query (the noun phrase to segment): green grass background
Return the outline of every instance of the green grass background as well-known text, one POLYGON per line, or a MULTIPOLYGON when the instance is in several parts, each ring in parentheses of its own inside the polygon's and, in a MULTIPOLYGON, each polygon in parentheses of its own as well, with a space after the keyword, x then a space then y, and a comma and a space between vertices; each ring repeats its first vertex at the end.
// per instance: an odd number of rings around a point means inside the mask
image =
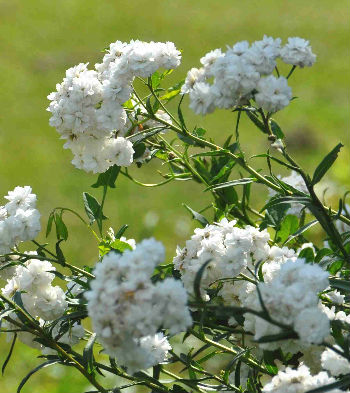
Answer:
MULTIPOLYGON (((45 224, 49 211, 56 206, 70 207, 83 213, 81 194, 95 181, 96 176, 77 170, 70 164, 71 153, 64 150, 55 130, 49 127, 46 97, 62 79, 66 69, 80 62, 97 63, 102 57, 101 50, 114 41, 136 39, 174 42, 183 52, 182 66, 172 74, 172 80, 183 78, 188 69, 199 64, 199 58, 209 50, 246 39, 251 41, 262 38, 263 34, 278 36, 285 40, 290 36, 299 36, 309 39, 318 58, 314 67, 297 71, 291 82, 293 94, 300 98, 275 117, 287 135, 290 149, 302 164, 311 169, 315 167, 322 156, 340 141, 346 145, 328 180, 336 182, 338 190, 349 185, 349 54, 348 50, 349 30, 348 1, 340 0, 332 3, 327 0, 282 0, 223 0, 219 1, 157 0, 152 1, 72 0, 0 0, 0 196, 17 185, 31 185, 38 196, 38 205, 45 224)), ((111 224, 116 228, 125 223, 130 225, 129 236, 138 239, 152 234, 167 245, 169 257, 173 254, 176 244, 182 244, 194 226, 181 204, 185 202, 198 209, 204 207, 209 197, 198 187, 183 181, 155 189, 143 189, 121 177, 117 189, 109 194, 105 212, 113 218, 111 224), (157 225, 146 224, 153 220, 157 225)), ((42 371, 24 388, 23 392, 82 393, 88 385, 75 370, 59 368, 42 371)), ((70 261, 77 264, 94 264, 97 256, 95 240, 77 220, 67 216, 71 239, 63 247, 70 261)), ((34 358, 37 353, 19 344, 4 377, 0 379, 0 393, 14 392, 19 381, 39 361, 34 358)), ((221 142, 233 131, 235 118, 229 111, 218 111, 204 118, 195 116, 185 109, 190 124, 205 127, 209 135, 221 142)), ((267 149, 265 137, 243 120, 241 133, 243 148, 254 155, 267 149)), ((148 181, 161 180, 154 174, 156 167, 152 165, 133 172, 136 177, 148 181)), ((0 362, 5 358, 8 344, 0 337, 0 362)), ((91 190, 98 198, 100 191, 91 190)))

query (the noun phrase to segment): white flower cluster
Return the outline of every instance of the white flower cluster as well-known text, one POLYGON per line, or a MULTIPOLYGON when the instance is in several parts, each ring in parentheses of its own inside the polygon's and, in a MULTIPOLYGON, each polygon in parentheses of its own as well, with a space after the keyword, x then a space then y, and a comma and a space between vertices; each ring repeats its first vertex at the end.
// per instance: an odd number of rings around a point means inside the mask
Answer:
MULTIPOLYGON (((3 294, 11 298, 17 291, 22 292, 21 296, 23 303, 25 309, 34 317, 40 318, 46 321, 52 321, 62 316, 67 306, 64 291, 58 286, 53 286, 52 282, 55 276, 52 272, 56 269, 49 262, 32 258, 22 265, 18 265, 12 278, 7 280, 7 284, 2 290, 3 294)), ((27 253, 33 255, 34 253, 27 253)))
POLYGON ((276 77, 272 75, 276 65, 276 60, 279 56, 285 63, 300 67, 311 66, 315 61, 316 57, 312 52, 308 41, 300 38, 290 38, 285 46, 281 48, 281 39, 264 36, 262 40, 256 41, 251 45, 246 41, 237 42, 233 47, 229 47, 225 53, 218 49, 213 50, 200 59, 202 69, 192 68, 188 73, 182 89, 183 94, 189 94, 190 100, 190 107, 198 114, 205 114, 213 112, 215 108, 229 108, 246 103, 253 98, 259 108, 272 113, 282 109, 287 106, 292 98, 292 93, 285 77, 276 77), (208 83, 213 78, 213 84, 208 83))
POLYGON ((31 193, 32 189, 28 186, 16 187, 13 191, 9 191, 7 196, 4 197, 9 201, 4 206, 0 206, 0 254, 5 254, 11 252, 11 248, 17 245, 21 242, 34 239, 40 231, 40 214, 36 207, 36 195, 31 193))
MULTIPOLYGON (((334 351, 328 348, 321 354, 321 360, 322 368, 326 370, 333 376, 338 376, 348 374, 350 373, 350 361, 344 357, 338 354, 334 351)), ((342 350, 338 346, 334 346, 339 350, 342 350)))
POLYGON ((94 273, 96 278, 91 281, 91 290, 86 293, 88 313, 92 320, 93 327, 106 351, 110 356, 115 357, 132 373, 141 369, 146 369, 166 359, 166 352, 169 347, 165 337, 157 334, 160 328, 168 329, 170 334, 175 334, 186 330, 191 325, 192 321, 187 305, 187 296, 181 282, 171 278, 153 284, 150 278, 156 265, 164 260, 164 246, 153 239, 146 239, 136 245, 135 250, 127 250, 122 254, 111 252, 104 257, 101 263, 97 263, 94 273))
MULTIPOLYGON (((281 179, 281 180, 291 186, 297 190, 302 192, 308 194, 308 190, 304 180, 301 175, 294 171, 291 171, 291 175, 283 177, 279 176, 277 177, 281 179)), ((304 207, 305 206, 299 203, 292 203, 290 208, 287 210, 286 214, 294 215, 298 217, 300 217, 303 209, 304 207)), ((271 197, 276 195, 276 191, 269 189, 269 196, 271 197)))
MULTIPOLYGON (((182 249, 178 247, 173 262, 176 269, 180 271, 185 288, 191 293, 193 292, 193 285, 195 277, 198 271, 205 262, 210 261, 202 276, 201 283, 202 294, 205 295, 205 291, 214 283, 220 279, 237 277, 240 273, 248 273, 248 268, 254 269, 254 263, 269 258, 270 251, 270 247, 268 243, 270 236, 266 230, 261 231, 253 226, 247 226, 243 228, 236 227, 236 220, 230 221, 226 219, 222 219, 219 223, 208 225, 204 229, 199 228, 195 229, 194 234, 191 239, 186 241, 186 246, 182 249)), ((232 283, 225 284, 223 290, 220 292, 224 299, 227 293, 233 291, 231 294, 232 298, 237 295, 236 290, 240 290, 241 286, 247 283, 236 281, 232 288, 232 283)))
MULTIPOLYGON (((257 263, 262 261, 262 271, 264 278, 264 282, 258 284, 265 305, 271 317, 278 322, 289 326, 293 326, 304 346, 321 343, 325 337, 329 335, 330 327, 329 317, 322 307, 317 294, 329 286, 328 274, 317 265, 306 264, 303 259, 298 259, 295 251, 286 247, 269 246, 270 236, 266 230, 261 231, 255 227, 249 226, 239 228, 235 226, 236 222, 223 219, 219 223, 196 229, 194 234, 183 249, 178 248, 176 256, 173 261, 176 269, 180 271, 184 285, 189 293, 193 293, 193 287, 196 274, 206 261, 210 261, 203 273, 200 287, 203 297, 207 297, 206 292, 210 287, 214 288, 219 280, 223 280, 223 285, 218 294, 223 298, 224 304, 258 310, 262 310, 255 284, 242 278, 242 274, 254 279, 250 272, 254 270, 257 263)), ((249 313, 245 315, 244 327, 246 331, 253 333, 256 339, 266 335, 276 334, 280 332, 281 328, 268 322, 257 316, 249 313)), ((296 346, 296 340, 287 343, 288 349, 292 345, 296 351, 300 350, 300 345, 296 346)), ((275 345, 280 346, 281 342, 269 343, 269 347, 275 345)), ((231 318, 229 322, 235 324, 235 319, 231 318)))
MULTIPOLYGON (((322 387, 337 381, 333 378, 328 376, 326 372, 321 372, 315 375, 311 375, 309 369, 304 364, 295 369, 288 367, 283 371, 279 371, 277 375, 273 377, 271 381, 263 387, 262 392, 265 393, 304 393, 310 390, 322 387)), ((330 393, 344 393, 339 389, 336 388, 326 391, 330 393)))
MULTIPOLYGON (((271 281, 260 282, 258 285, 263 302, 271 318, 280 323, 287 325, 292 326, 297 333, 301 342, 309 344, 320 344, 330 333, 330 322, 328 317, 321 307, 318 293, 326 289, 329 285, 328 278, 329 274, 317 265, 308 264, 302 259, 292 259, 284 263, 277 272, 271 281)), ((255 332, 255 339, 268 335, 280 333, 281 328, 268 322, 257 316, 251 314, 246 318, 245 327, 249 330, 255 332)), ((253 298, 248 296, 244 302, 246 306, 258 310, 262 310, 257 294, 253 298)))
POLYGON ((115 164, 121 166, 128 166, 132 163, 134 150, 131 142, 123 137, 127 131, 126 122, 127 116, 122 104, 131 98, 132 90, 132 83, 135 77, 148 77, 159 68, 172 69, 180 65, 181 54, 170 41, 165 43, 133 41, 126 43, 118 41, 111 44, 101 64, 95 64, 95 70, 89 70, 86 64, 80 64, 67 70, 62 83, 56 86, 57 91, 50 94, 48 98, 51 102, 47 110, 51 112, 50 125, 56 128, 62 139, 66 140, 64 147, 71 149, 74 155, 73 163, 77 168, 96 173, 102 173, 115 164))

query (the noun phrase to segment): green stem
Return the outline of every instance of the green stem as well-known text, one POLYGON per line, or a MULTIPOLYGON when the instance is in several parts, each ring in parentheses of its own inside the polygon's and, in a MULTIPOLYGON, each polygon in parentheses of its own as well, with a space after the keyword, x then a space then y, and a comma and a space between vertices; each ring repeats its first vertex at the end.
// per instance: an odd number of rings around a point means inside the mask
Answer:
POLYGON ((348 254, 343 245, 342 239, 332 220, 327 211, 328 210, 321 202, 314 191, 314 187, 310 179, 303 170, 296 162, 287 152, 284 148, 284 156, 290 163, 296 167, 296 171, 300 174, 303 179, 308 190, 314 206, 321 215, 322 219, 318 221, 325 231, 330 237, 338 247, 341 252, 346 260, 350 263, 350 258, 348 254))
MULTIPOLYGON (((225 352, 230 353, 236 356, 240 353, 239 352, 231 348, 212 340, 208 338, 203 334, 204 335, 197 333, 194 329, 190 329, 191 334, 200 340, 204 342, 222 350, 225 352)), ((270 375, 274 375, 271 373, 265 368, 252 359, 243 357, 242 361, 248 365, 264 373, 270 375)))
MULTIPOLYGON (((32 329, 27 328, 25 329, 34 335, 43 338, 49 342, 52 347, 73 365, 80 373, 84 375, 93 386, 97 388, 99 392, 104 393, 108 393, 108 391, 101 386, 95 379, 93 375, 89 374, 81 364, 69 354, 61 347, 57 343, 57 342, 49 337, 35 320, 25 311, 20 307, 13 301, 4 295, 0 293, 0 298, 5 302, 10 305, 13 309, 21 314, 27 321, 32 328, 32 329)), ((15 321, 12 320, 11 323, 15 321)))
POLYGON ((71 213, 80 219, 89 229, 98 241, 99 243, 101 240, 92 228, 78 213, 71 209, 62 207, 57 207, 52 210, 51 214, 53 214, 56 210, 67 211, 71 213))
MULTIPOLYGON (((292 196, 292 192, 283 190, 280 186, 276 185, 262 175, 253 168, 247 164, 243 158, 238 156, 231 152, 227 152, 226 150, 219 146, 209 141, 199 138, 192 134, 184 131, 180 128, 164 120, 157 117, 156 115, 148 114, 149 117, 165 125, 170 129, 180 134, 188 137, 194 141, 201 144, 206 146, 213 150, 220 150, 229 156, 239 165, 254 177, 261 183, 280 194, 292 196)), ((350 226, 350 219, 341 214, 338 219, 350 226)), ((147 110, 141 99, 134 90, 135 95, 143 106, 147 110)), ((336 215, 338 213, 334 210, 330 210, 332 215, 336 215)))
POLYGON ((289 72, 286 78, 288 80, 293 73, 296 68, 296 67, 294 64, 293 66, 289 72))

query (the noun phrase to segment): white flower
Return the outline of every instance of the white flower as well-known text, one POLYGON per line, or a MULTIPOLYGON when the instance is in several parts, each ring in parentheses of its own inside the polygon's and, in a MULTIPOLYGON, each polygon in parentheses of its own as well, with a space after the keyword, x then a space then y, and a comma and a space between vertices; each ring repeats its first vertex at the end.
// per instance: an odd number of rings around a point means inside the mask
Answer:
POLYGON ((49 272, 56 270, 50 262, 35 259, 31 259, 23 265, 19 265, 16 270, 16 277, 18 284, 19 288, 27 292, 34 291, 39 291, 44 288, 51 284, 51 283, 56 276, 52 273, 49 272))
MULTIPOLYGON (((328 385, 336 381, 335 379, 327 376, 326 372, 320 372, 319 374, 312 376, 309 369, 304 365, 300 365, 297 370, 288 367, 283 371, 279 371, 277 375, 273 377, 271 381, 263 387, 262 392, 265 393, 304 393, 312 389, 328 385)), ((343 391, 336 388, 328 391, 331 393, 340 393, 343 391)))
POLYGON ((314 55, 308 41, 304 39, 296 37, 290 37, 287 44, 281 49, 280 54, 282 59, 285 63, 301 67, 302 68, 306 66, 310 67, 315 63, 316 59, 316 55, 314 55))
MULTIPOLYGON (((254 263, 260 260, 264 260, 268 258, 269 250, 268 242, 270 237, 266 230, 261 231, 251 226, 247 226, 244 228, 235 227, 236 221, 229 222, 226 218, 217 223, 212 225, 207 225, 204 229, 197 228, 190 240, 186 240, 186 246, 182 249, 178 247, 176 252, 176 256, 173 261, 176 269, 180 271, 184 285, 189 293, 193 293, 193 285, 195 277, 198 271, 205 262, 210 261, 202 276, 201 283, 201 288, 203 296, 205 296, 205 291, 209 289, 212 284, 217 285, 217 280, 230 277, 234 277, 243 272, 250 274, 247 269, 248 267, 254 270, 254 263)), ((220 294, 228 300, 237 297, 238 293, 234 290, 239 288, 239 282, 235 282, 232 289, 231 282, 220 294)))
POLYGON ((282 109, 288 105, 292 97, 292 93, 291 89, 288 85, 286 78, 282 77, 277 78, 271 75, 267 77, 260 79, 257 85, 257 92, 254 97, 255 100, 258 106, 268 112, 274 113, 282 109))
POLYGON ((345 295, 342 295, 339 291, 335 290, 328 292, 324 295, 333 303, 339 305, 343 304, 345 301, 345 295))
POLYGON ((54 320, 62 316, 67 306, 67 303, 65 299, 65 294, 63 290, 58 286, 52 286, 50 285, 45 288, 39 292, 33 293, 26 293, 22 294, 23 303, 25 307, 29 312, 33 316, 41 318, 48 321, 54 320))
POLYGON ((97 139, 90 136, 81 136, 67 142, 64 146, 66 148, 70 148, 74 155, 74 159, 72 161, 73 165, 88 172, 99 173, 104 173, 111 165, 128 166, 133 162, 133 156, 134 152, 132 144, 130 141, 122 137, 103 138, 97 139))
MULTIPOLYGON (((172 335, 186 330, 191 325, 192 321, 187 305, 187 295, 181 283, 171 278, 153 284, 150 278, 156 265, 164 260, 164 246, 153 239, 147 239, 136 245, 135 249, 126 251, 122 254, 111 252, 104 257, 101 263, 97 263, 94 273, 96 278, 90 282, 91 290, 85 293, 88 303, 88 313, 92 320, 94 329, 106 351, 111 356, 117 356, 119 361, 133 372, 154 365, 149 354, 142 346, 142 342, 147 343, 146 337, 155 335, 161 327, 169 330, 172 335)), ((154 353, 155 358, 159 359, 154 353)))
POLYGON ((247 41, 239 41, 241 42, 237 42, 232 48, 229 48, 228 52, 232 51, 232 53, 238 56, 241 56, 245 54, 249 48, 249 42, 247 41))
POLYGON ((118 41, 111 45, 101 64, 96 64, 96 71, 87 69, 87 64, 80 64, 67 70, 66 75, 62 83, 56 86, 57 91, 50 94, 48 98, 51 102, 47 110, 51 112, 50 125, 56 128, 62 138, 68 140, 63 147, 71 149, 74 155, 73 165, 88 172, 103 173, 112 165, 127 166, 131 165, 134 151, 131 142, 119 137, 125 135, 127 120, 126 113, 122 105, 131 98, 132 88, 131 83, 136 76, 148 77, 159 68, 171 69, 176 68, 180 63, 181 55, 172 42, 161 43, 156 41, 148 43, 136 40, 128 44, 118 41))
MULTIPOLYGON (((332 376, 336 376, 348 374, 350 371, 350 360, 340 355, 328 347, 321 355, 321 360, 322 368, 328 371, 332 376)), ((336 349, 341 350, 340 346, 335 346, 336 349)))
POLYGON ((204 68, 205 75, 208 76, 212 76, 212 67, 218 58, 224 56, 224 55, 221 51, 221 49, 216 49, 209 52, 203 57, 200 60, 200 61, 204 68))
MULTIPOLYGON (((292 258, 276 266, 272 265, 274 271, 271 279, 268 274, 264 276, 265 281, 258 284, 263 302, 271 317, 278 322, 292 326, 298 334, 301 343, 320 343, 328 336, 330 328, 328 316, 320 306, 320 302, 317 294, 329 286, 328 277, 329 274, 317 265, 306 264, 303 259, 292 258)), ((255 333, 255 340, 266 335, 276 334, 280 332, 280 328, 266 321, 259 317, 248 314, 245 319, 244 328, 255 333)), ((243 305, 254 309, 261 310, 261 305, 258 297, 256 291, 251 291, 251 294, 242 298, 243 305)), ((282 346, 285 351, 285 345, 291 345, 287 342, 276 342, 267 344, 260 344, 261 347, 272 350, 282 346)), ((289 349, 292 353, 297 353, 301 346, 294 339, 293 350, 289 349)), ((271 262, 266 262, 263 267, 269 268, 271 262)))
POLYGON ((275 59, 279 55, 281 39, 274 39, 265 35, 263 40, 254 42, 248 50, 244 52, 244 58, 249 64, 253 65, 256 70, 262 75, 267 75, 271 74, 274 70, 276 63, 275 59))
POLYGON ((38 234, 41 228, 40 223, 40 212, 35 208, 36 204, 36 195, 31 193, 32 189, 28 186, 24 187, 16 187, 13 191, 9 191, 7 197, 4 197, 10 201, 5 205, 0 207, 0 254, 6 254, 10 252, 13 247, 26 240, 33 240, 38 234))
POLYGON ((195 68, 193 68, 188 71, 185 81, 185 82, 181 88, 181 93, 183 94, 190 93, 190 92, 194 87, 197 82, 203 82, 205 79, 204 74, 204 70, 203 68, 199 69, 195 68))
POLYGON ((198 82, 194 84, 193 89, 189 91, 190 99, 190 107, 196 114, 200 114, 205 115, 205 114, 213 112, 215 108, 213 101, 213 95, 209 84, 202 82, 198 82))
POLYGON ((9 215, 15 215, 17 209, 27 210, 33 208, 35 208, 36 204, 36 195, 31 193, 33 189, 29 186, 19 187, 18 185, 13 191, 9 191, 7 196, 4 197, 9 201, 4 207, 7 211, 9 215))
POLYGON ((300 339, 305 342, 315 344, 321 344, 325 337, 329 334, 330 330, 330 322, 326 314, 323 313, 321 309, 314 307, 303 309, 297 316, 294 323, 294 329, 298 334, 300 339))

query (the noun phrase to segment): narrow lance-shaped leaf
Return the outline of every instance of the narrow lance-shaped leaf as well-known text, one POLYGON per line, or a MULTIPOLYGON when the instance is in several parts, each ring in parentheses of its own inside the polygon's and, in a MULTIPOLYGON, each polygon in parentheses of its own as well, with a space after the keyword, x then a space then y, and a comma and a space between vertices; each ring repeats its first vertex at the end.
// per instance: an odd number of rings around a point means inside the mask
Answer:
POLYGON ((20 392, 25 384, 32 375, 41 369, 61 362, 59 359, 51 359, 41 364, 28 373, 25 378, 24 377, 17 389, 17 393, 21 393, 20 392))
POLYGON ((51 231, 54 218, 54 214, 52 213, 51 213, 48 220, 47 225, 46 233, 46 237, 48 237, 51 231))
POLYGON ((211 261, 211 259, 210 259, 204 263, 200 268, 196 274, 194 282, 194 293, 197 298, 197 299, 201 299, 201 296, 200 285, 202 277, 207 266, 211 261))
POLYGON ((297 237, 318 223, 318 220, 313 220, 297 230, 296 232, 289 236, 287 240, 285 241, 284 245, 291 241, 293 239, 297 237))
POLYGON ((4 374, 6 367, 12 355, 16 341, 17 338, 17 334, 15 332, 14 335, 10 348, 9 352, 3 364, 2 369, 2 375, 4 374))
POLYGON ((252 178, 241 178, 243 179, 234 180, 219 184, 212 185, 206 188, 205 191, 210 190, 220 189, 228 187, 232 187, 238 185, 243 185, 251 183, 256 181, 258 179, 252 178))
POLYGON ((203 225, 203 227, 209 224, 208 220, 202 215, 199 213, 195 211, 187 205, 185 204, 182 205, 192 214, 192 215, 194 219, 195 219, 203 225))
POLYGON ((320 181, 333 164, 337 158, 341 148, 343 147, 343 143, 339 143, 328 155, 326 155, 316 169, 313 176, 312 183, 314 185, 320 181))
POLYGON ((90 337, 83 351, 83 362, 85 366, 88 373, 92 375, 94 368, 93 349, 94 344, 96 339, 96 333, 93 333, 90 337))

